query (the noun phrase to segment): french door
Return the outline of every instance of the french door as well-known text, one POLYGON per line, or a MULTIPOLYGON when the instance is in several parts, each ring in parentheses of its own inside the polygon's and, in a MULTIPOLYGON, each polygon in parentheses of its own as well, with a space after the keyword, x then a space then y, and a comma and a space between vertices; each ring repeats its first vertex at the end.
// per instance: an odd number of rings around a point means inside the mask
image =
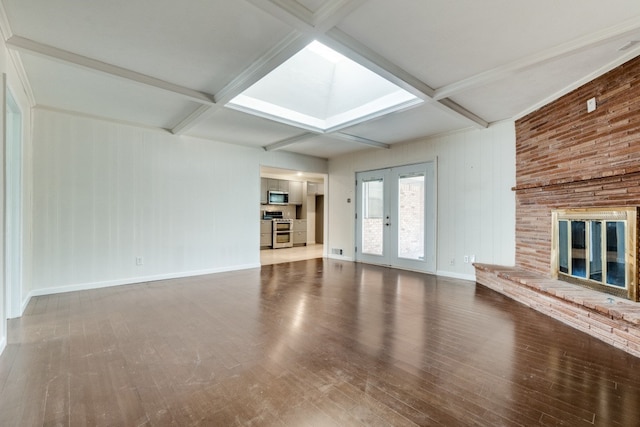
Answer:
POLYGON ((357 173, 356 256, 356 261, 434 273, 436 269, 435 247, 436 224, 435 169, 434 162, 418 164, 357 173))

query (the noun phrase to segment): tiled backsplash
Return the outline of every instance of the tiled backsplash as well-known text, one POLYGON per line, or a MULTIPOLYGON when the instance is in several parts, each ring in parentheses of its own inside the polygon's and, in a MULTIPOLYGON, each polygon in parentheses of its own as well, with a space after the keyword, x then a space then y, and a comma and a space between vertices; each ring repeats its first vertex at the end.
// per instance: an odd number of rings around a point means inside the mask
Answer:
POLYGON ((296 219, 296 205, 264 205, 260 204, 260 218, 262 218, 264 212, 279 211, 283 212, 283 217, 287 219, 296 219))

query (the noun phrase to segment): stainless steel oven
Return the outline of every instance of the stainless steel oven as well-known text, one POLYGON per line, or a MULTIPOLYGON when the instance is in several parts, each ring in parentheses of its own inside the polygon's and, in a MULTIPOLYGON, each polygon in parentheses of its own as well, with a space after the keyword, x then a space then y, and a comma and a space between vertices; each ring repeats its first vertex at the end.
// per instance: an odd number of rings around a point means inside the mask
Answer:
POLYGON ((293 220, 289 219, 273 219, 272 247, 275 249, 280 248, 284 248, 293 247, 293 220))

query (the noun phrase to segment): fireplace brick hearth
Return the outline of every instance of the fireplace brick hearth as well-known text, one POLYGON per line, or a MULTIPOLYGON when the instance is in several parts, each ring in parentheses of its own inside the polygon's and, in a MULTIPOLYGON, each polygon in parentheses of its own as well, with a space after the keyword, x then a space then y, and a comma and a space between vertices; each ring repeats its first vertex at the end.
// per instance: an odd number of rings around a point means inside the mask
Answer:
POLYGON ((560 321, 640 358, 640 305, 625 299, 609 295, 559 280, 547 278, 539 274, 518 268, 483 264, 475 264, 477 282, 560 321))
MULTIPOLYGON (((518 280, 511 280, 515 270, 520 275, 530 275, 544 281, 552 281, 552 211, 560 209, 622 207, 640 207, 640 56, 630 61, 534 112, 516 121, 516 185, 513 189, 516 195, 515 265, 510 273, 490 273, 476 265, 476 278, 479 283, 509 289, 510 296, 518 294, 518 299, 537 309, 539 295, 568 303, 555 305, 547 314, 575 316, 574 326, 639 356, 637 342, 630 340, 630 347, 610 337, 639 335, 637 325, 628 330, 629 323, 610 314, 606 315, 603 324, 610 322, 612 332, 603 336, 598 327, 591 324, 598 311, 554 295, 536 290, 518 280), (596 97, 597 109, 590 114, 587 110, 587 100, 596 97)), ((579 292, 588 292, 605 299, 612 296, 592 290, 585 289, 579 292)), ((640 303, 628 301, 624 304, 632 311, 640 308, 640 303)), ((568 286, 580 288, 572 284, 561 284, 568 286)))

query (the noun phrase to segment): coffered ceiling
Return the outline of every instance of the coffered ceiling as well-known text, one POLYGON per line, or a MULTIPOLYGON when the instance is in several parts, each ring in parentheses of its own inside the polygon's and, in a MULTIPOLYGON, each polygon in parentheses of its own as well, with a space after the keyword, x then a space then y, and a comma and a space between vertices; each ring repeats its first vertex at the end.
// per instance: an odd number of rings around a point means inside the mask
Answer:
POLYGON ((640 54, 640 36, 640 3, 636 0, 576 0, 524 2, 509 0, 228 0, 113 0, 98 2, 71 0, 1 0, 0 22, 6 43, 20 67, 33 105, 164 129, 173 133, 274 150, 284 150, 327 158, 362 149, 386 149, 392 144, 470 127, 483 128, 499 121, 516 118, 640 54), (423 100, 421 104, 325 133, 257 117, 224 105, 297 53, 315 39, 373 71, 423 100))

